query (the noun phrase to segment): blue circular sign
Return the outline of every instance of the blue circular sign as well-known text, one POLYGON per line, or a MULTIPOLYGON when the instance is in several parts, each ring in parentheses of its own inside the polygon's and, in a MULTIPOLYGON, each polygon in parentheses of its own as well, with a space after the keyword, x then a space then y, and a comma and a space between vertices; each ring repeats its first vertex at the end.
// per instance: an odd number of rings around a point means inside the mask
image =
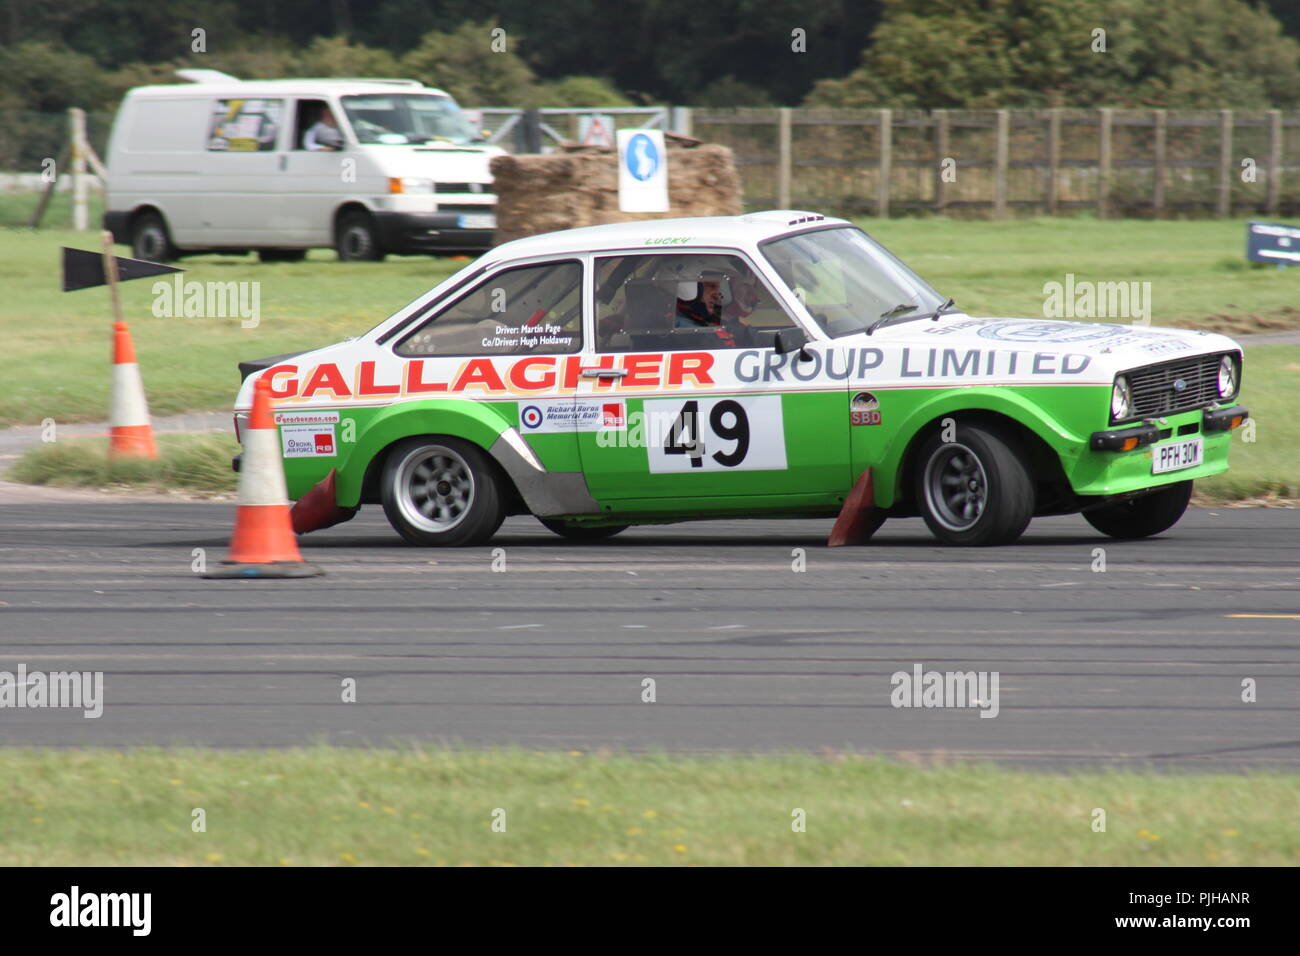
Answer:
POLYGON ((527 429, 535 429, 539 427, 543 424, 544 418, 542 412, 537 406, 530 405, 521 410, 521 422, 527 429))
POLYGON ((660 166, 660 155, 654 141, 648 136, 639 132, 629 140, 625 152, 625 164, 630 174, 638 181, 645 181, 654 176, 660 166))

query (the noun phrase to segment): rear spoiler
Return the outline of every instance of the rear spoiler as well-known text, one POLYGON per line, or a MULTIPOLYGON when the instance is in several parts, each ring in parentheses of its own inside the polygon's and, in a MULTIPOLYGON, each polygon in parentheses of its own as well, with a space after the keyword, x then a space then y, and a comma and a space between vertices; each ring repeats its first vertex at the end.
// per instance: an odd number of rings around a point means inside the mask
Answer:
POLYGON ((269 357, 245 361, 238 363, 242 383, 253 373, 262 371, 275 365, 303 354, 311 350, 305 350, 295 353, 290 353, 269 357))

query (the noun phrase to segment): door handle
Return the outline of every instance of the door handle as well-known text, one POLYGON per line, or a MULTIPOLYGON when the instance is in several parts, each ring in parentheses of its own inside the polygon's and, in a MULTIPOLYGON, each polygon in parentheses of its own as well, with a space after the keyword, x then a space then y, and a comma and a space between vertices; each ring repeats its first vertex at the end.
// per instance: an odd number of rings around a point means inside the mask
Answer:
POLYGON ((282 154, 279 158, 279 167, 280 171, 285 171, 287 168, 287 156, 282 154))
POLYGON ((627 369, 595 367, 597 368, 582 368, 580 371, 581 377, 591 379, 618 379, 627 376, 627 369))

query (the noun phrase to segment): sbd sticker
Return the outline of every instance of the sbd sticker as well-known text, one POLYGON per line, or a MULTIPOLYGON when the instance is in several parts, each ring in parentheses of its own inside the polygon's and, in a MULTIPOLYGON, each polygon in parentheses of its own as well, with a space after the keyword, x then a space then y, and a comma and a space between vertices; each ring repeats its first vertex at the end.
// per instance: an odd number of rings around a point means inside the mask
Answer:
POLYGON ((870 393, 861 392, 854 396, 851 403, 851 426, 860 426, 880 425, 883 421, 879 409, 879 401, 870 393))

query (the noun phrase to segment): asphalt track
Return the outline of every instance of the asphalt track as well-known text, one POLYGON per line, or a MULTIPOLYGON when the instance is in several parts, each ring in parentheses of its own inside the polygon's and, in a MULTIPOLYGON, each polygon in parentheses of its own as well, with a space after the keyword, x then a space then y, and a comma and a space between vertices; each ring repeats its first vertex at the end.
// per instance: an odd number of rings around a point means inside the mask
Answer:
POLYGON ((1194 509, 1166 536, 1133 544, 1104 539, 1077 517, 1038 519, 1017 546, 988 550, 940 549, 919 520, 889 521, 869 546, 827 550, 825 521, 723 521, 634 529, 601 544, 566 543, 527 518, 510 519, 490 547, 450 551, 408 548, 390 531, 378 507, 367 507, 354 522, 304 538, 304 553, 326 576, 288 581, 203 581, 192 570, 195 547, 215 562, 224 555, 234 504, 130 499, 54 491, 39 500, 0 496, 0 671, 103 670, 105 713, 95 720, 69 710, 0 709, 0 745, 202 744, 221 746, 424 743, 680 752, 838 750, 933 757, 988 757, 1010 764, 1053 768, 1112 764, 1186 768, 1300 767, 1300 509, 1194 509), (891 673, 924 669, 1000 673, 999 715, 980 719, 978 709, 893 708, 891 673), (341 701, 343 679, 356 679, 356 703, 341 701), (1257 702, 1241 701, 1244 678, 1257 681, 1257 702), (656 702, 641 701, 646 677, 655 679, 656 702), (1093 571, 1098 547, 1105 548, 1106 571, 1093 571), (804 550, 806 571, 794 571, 798 548, 804 550))

